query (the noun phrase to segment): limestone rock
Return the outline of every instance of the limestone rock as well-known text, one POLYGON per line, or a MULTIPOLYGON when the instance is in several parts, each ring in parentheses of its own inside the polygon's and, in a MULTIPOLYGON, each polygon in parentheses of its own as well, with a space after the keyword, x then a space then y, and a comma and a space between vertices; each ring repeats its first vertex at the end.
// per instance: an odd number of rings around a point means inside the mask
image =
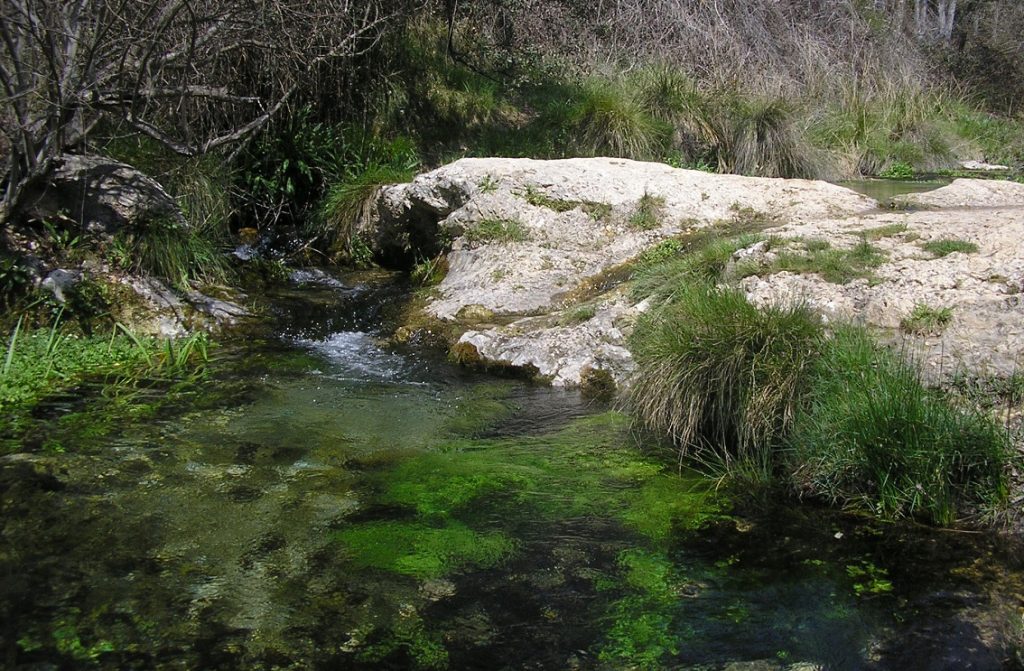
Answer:
POLYGON ((164 221, 176 226, 186 226, 186 221, 177 204, 159 183, 129 165, 98 156, 65 154, 61 157, 47 182, 31 191, 25 198, 25 210, 29 217, 40 220, 67 217, 80 222, 92 233, 112 234, 122 229, 140 226, 156 221, 164 221))
MULTIPOLYGON (((900 322, 919 304, 952 309, 952 322, 941 337, 926 338, 916 345, 927 368, 951 372, 963 365, 1005 374, 1024 353, 1024 184, 959 179, 937 191, 905 197, 904 202, 918 208, 908 212, 884 211, 870 198, 826 182, 754 178, 674 169, 666 165, 607 158, 552 160, 462 159, 402 184, 383 188, 360 232, 381 259, 426 258, 448 249, 448 275, 432 291, 424 309, 432 318, 466 328, 460 316, 490 323, 463 332, 453 348, 453 357, 470 362, 523 368, 558 385, 577 386, 593 371, 606 371, 616 385, 626 384, 634 366, 625 344, 633 322, 648 305, 636 304, 617 286, 629 276, 629 263, 664 240, 720 223, 731 229, 757 227, 780 237, 828 240, 834 247, 853 247, 867 229, 887 228, 897 232, 873 240, 888 257, 872 279, 832 285, 817 275, 780 272, 744 280, 741 285, 755 304, 802 301, 820 309, 826 320, 855 320, 899 335, 900 322), (920 247, 922 242, 950 237, 976 243, 981 252, 935 258, 920 247), (635 213, 645 195, 657 199, 659 215, 654 224, 637 225, 635 213)), ((775 252, 761 243, 736 254, 744 262, 770 261, 775 252)))

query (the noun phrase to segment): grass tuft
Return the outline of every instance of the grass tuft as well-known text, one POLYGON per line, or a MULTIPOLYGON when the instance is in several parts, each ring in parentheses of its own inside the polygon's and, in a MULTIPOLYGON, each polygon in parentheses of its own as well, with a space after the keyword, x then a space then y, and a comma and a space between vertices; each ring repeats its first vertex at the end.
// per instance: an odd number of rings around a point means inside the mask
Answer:
POLYGON ((937 258, 941 258, 953 253, 977 253, 979 249, 978 245, 972 242, 962 240, 947 238, 923 242, 920 247, 924 250, 932 254, 937 258))
POLYGON ((995 423, 980 413, 956 406, 924 387, 917 372, 890 352, 880 349, 863 329, 848 327, 839 329, 827 343, 810 379, 809 399, 795 419, 790 444, 791 481, 798 492, 848 506, 866 508, 883 517, 918 516, 938 524, 950 525, 969 508, 995 507, 1005 498, 1007 483, 1004 469, 1008 456, 1005 435, 995 423))
POLYGON ((691 281, 678 287, 667 304, 640 320, 629 343, 639 370, 629 393, 636 416, 647 426, 668 435, 686 453, 706 448, 721 455, 744 458, 768 448, 786 432, 795 415, 801 382, 812 358, 822 327, 818 318, 804 306, 759 310, 747 302, 742 292, 691 281))
POLYGON ((644 195, 639 199, 634 210, 629 219, 629 225, 633 228, 640 230, 651 230, 660 227, 664 214, 665 198, 660 196, 651 195, 645 191, 644 195))
POLYGON ((669 126, 650 115, 636 95, 624 81, 600 78, 594 78, 584 83, 578 94, 578 98, 569 115, 570 127, 579 151, 589 155, 604 155, 637 159, 652 159, 664 154, 670 132, 669 126))
POLYGON ((520 221, 513 219, 491 218, 485 218, 476 223, 474 227, 467 230, 464 235, 465 239, 472 243, 501 243, 522 242, 529 239, 529 231, 520 221))
POLYGON ((952 308, 934 308, 925 304, 918 304, 913 309, 911 313, 901 321, 900 328, 905 332, 920 335, 937 335, 942 332, 952 319, 952 308))

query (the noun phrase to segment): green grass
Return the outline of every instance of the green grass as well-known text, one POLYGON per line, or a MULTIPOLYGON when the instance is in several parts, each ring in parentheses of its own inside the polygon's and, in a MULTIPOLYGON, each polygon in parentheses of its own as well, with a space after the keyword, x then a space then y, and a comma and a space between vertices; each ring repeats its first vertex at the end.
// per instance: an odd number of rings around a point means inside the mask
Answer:
POLYGON ((907 232, 908 228, 906 224, 889 224, 867 229, 861 232, 865 239, 870 240, 876 240, 888 237, 893 237, 907 232))
POLYGON ((972 242, 963 240, 948 238, 929 241, 919 244, 922 249, 932 254, 937 258, 941 258, 953 253, 963 253, 967 254, 976 253, 979 251, 978 245, 972 242))
POLYGON ((952 308, 934 308, 925 304, 918 304, 913 309, 911 313, 900 322, 900 328, 905 332, 920 335, 937 335, 942 332, 952 319, 952 308))
POLYGON ((523 198, 529 203, 534 206, 547 208, 560 213, 570 211, 581 206, 581 202, 573 200, 556 199, 546 195, 533 185, 529 185, 523 194, 523 198))
MULTIPOLYGON (((834 337, 825 331, 817 315, 800 306, 759 310, 748 303, 742 293, 720 284, 729 279, 732 252, 743 245, 734 240, 713 239, 694 249, 677 240, 657 255, 663 260, 639 271, 635 287, 637 297, 654 296, 656 305, 638 321, 628 344, 638 367, 628 397, 636 420, 673 440, 682 454, 694 457, 710 474, 735 485, 786 483, 798 496, 813 496, 843 505, 866 508, 883 517, 916 516, 935 524, 952 524, 967 515, 996 510, 1005 501, 1007 460, 1006 434, 981 411, 962 407, 950 396, 924 387, 914 369, 874 343, 863 329, 833 325, 834 337)), ((839 250, 803 243, 817 254, 842 253, 840 268, 877 261, 877 252, 862 240, 861 249, 839 250)), ((950 311, 921 307, 906 328, 939 328, 952 317, 950 311)))
POLYGON ((804 251, 782 250, 768 266, 763 268, 746 266, 743 274, 769 274, 785 271, 801 274, 815 273, 830 283, 845 284, 855 279, 869 278, 873 276, 872 270, 882 264, 886 258, 884 253, 868 241, 865 236, 854 247, 847 249, 839 249, 819 244, 807 244, 804 251))
POLYGON ((215 240, 205 235, 203 231, 182 224, 171 219, 159 219, 148 222, 139 228, 118 233, 106 251, 107 258, 122 269, 163 279, 180 288, 186 288, 194 282, 220 282, 225 279, 228 267, 224 253, 215 240))
POLYGON ((640 230, 651 230, 661 226, 664 215, 665 197, 653 195, 645 192, 643 196, 639 199, 632 213, 629 218, 628 223, 632 228, 640 230))
POLYGON ((727 269, 735 252, 761 240, 760 235, 752 234, 735 238, 719 238, 710 233, 668 240, 649 250, 648 254, 641 257, 639 266, 633 278, 633 295, 638 299, 652 297, 660 301, 671 300, 676 292, 695 282, 716 282, 727 269))
POLYGON ((641 374, 636 377, 630 391, 630 402, 636 416, 645 426, 670 436, 683 452, 691 453, 702 448, 740 459, 773 446, 792 423, 806 368, 811 365, 822 327, 817 317, 804 307, 758 309, 748 303, 741 292, 697 281, 683 284, 675 290, 670 303, 639 320, 629 345, 641 374))
POLYGON ((472 243, 501 243, 522 242, 529 239, 529 231, 522 222, 514 219, 486 218, 481 220, 465 232, 464 236, 466 240, 472 243))
POLYGON ((388 164, 372 163, 329 187, 314 216, 308 220, 305 230, 306 236, 319 242, 329 256, 353 256, 354 235, 360 223, 369 216, 369 207, 373 198, 382 186, 410 181, 415 174, 416 164, 400 163, 388 164))
POLYGON ((664 154, 670 135, 670 125, 651 116, 627 81, 621 79, 593 78, 583 83, 569 114, 569 128, 576 150, 585 155, 597 156, 601 155, 639 159, 652 159, 664 154))
POLYGON ((140 337, 119 325, 109 336, 83 336, 67 333, 59 322, 47 330, 23 331, 20 322, 7 339, 3 367, 0 371, 0 408, 28 406, 44 396, 75 386, 89 380, 129 383, 144 377, 180 377, 200 371, 207 358, 208 342, 204 333, 174 341, 140 337))
POLYGON ((1005 433, 983 414, 953 405, 937 393, 924 387, 917 372, 892 354, 879 348, 862 328, 840 328, 827 343, 808 380, 809 395, 792 425, 789 462, 790 479, 797 492, 842 505, 867 509, 883 517, 915 516, 937 524, 950 525, 966 514, 1000 505, 1007 493, 1006 470, 1008 455, 1005 433))

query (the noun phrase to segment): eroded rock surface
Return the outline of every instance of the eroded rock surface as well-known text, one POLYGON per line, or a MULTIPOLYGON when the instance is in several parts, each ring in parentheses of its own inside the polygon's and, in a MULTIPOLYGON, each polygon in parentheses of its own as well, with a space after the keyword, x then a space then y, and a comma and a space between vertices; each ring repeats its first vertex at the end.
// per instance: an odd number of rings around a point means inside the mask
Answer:
MULTIPOLYGON (((806 301, 821 309, 825 318, 865 322, 900 338, 900 323, 919 305, 951 309, 952 320, 940 335, 914 337, 927 366, 952 372, 957 367, 1000 374, 1011 372, 1024 348, 1024 249, 1024 184, 961 179, 942 189, 901 199, 906 211, 883 210, 874 200, 838 186, 818 181, 751 178, 674 169, 666 165, 617 159, 598 158, 543 161, 524 159, 465 159, 417 177, 412 183, 384 188, 376 204, 376 213, 362 233, 380 257, 428 258, 450 245, 447 274, 424 307, 431 318, 460 324, 459 352, 466 359, 525 368, 557 385, 575 386, 594 370, 607 371, 618 384, 627 381, 633 367, 625 339, 642 309, 619 284, 628 277, 628 264, 666 239, 714 225, 730 232, 754 228, 785 239, 824 239, 836 248, 853 247, 868 230, 888 227, 895 232, 871 238, 887 258, 870 279, 835 285, 815 274, 767 273, 743 280, 741 286, 755 303, 806 301), (978 253, 953 253, 940 258, 922 248, 922 243, 946 238, 977 243, 978 253), (641 217, 645 207, 655 216, 641 217)), ((754 260, 770 246, 745 250, 754 260)))
POLYGON ((594 368, 610 371, 620 382, 632 368, 621 327, 637 313, 623 296, 606 297, 594 306, 594 314, 585 319, 562 313, 616 284, 615 270, 665 239, 717 223, 754 224, 766 218, 804 221, 847 216, 877 207, 875 201, 844 188, 822 182, 752 178, 675 169, 665 165, 619 159, 597 158, 548 161, 524 159, 465 159, 417 177, 412 183, 385 188, 378 199, 375 216, 364 234, 380 258, 394 258, 403 255, 424 258, 440 250, 439 241, 451 240, 447 274, 425 310, 438 320, 456 320, 467 306, 485 310, 511 324, 466 332, 460 341, 474 346, 483 360, 533 368, 557 385, 578 385, 581 371, 594 368), (639 215, 645 205, 655 215, 646 222, 639 215))

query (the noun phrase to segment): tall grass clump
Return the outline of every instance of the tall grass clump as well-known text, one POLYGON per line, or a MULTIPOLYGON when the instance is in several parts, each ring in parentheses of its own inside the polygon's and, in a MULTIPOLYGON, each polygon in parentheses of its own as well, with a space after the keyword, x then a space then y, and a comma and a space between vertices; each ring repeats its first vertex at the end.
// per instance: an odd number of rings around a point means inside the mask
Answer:
POLYGON ((709 450, 725 461, 758 459, 786 433, 796 413, 802 382, 813 359, 821 328, 820 320, 804 306, 758 309, 749 303, 740 291, 692 281, 677 288, 670 301, 640 320, 629 343, 639 371, 630 390, 630 402, 638 419, 649 428, 667 434, 685 454, 709 450))
POLYGON ((653 117, 645 107, 633 88, 620 79, 593 78, 583 84, 569 116, 571 133, 580 152, 589 155, 604 155, 637 159, 648 159, 658 157, 664 153, 671 131, 669 125, 653 117))
POLYGON ((803 132, 798 126, 798 114, 788 102, 777 98, 742 97, 737 95, 720 96, 718 110, 709 124, 716 142, 719 171, 756 176, 785 177, 817 177, 821 171, 815 163, 813 149, 804 139, 803 132))
POLYGON ((321 245, 323 253, 331 257, 352 255, 353 236, 359 225, 368 216, 372 199, 382 186, 410 181, 421 163, 415 144, 400 136, 390 141, 383 141, 372 138, 366 140, 367 148, 354 154, 351 163, 342 168, 334 183, 329 186, 314 215, 309 218, 305 227, 306 237, 321 245))
POLYGON ((982 413, 953 405, 934 390, 925 389, 918 372, 894 354, 878 347, 862 328, 843 327, 825 344, 808 380, 808 396, 793 422, 788 457, 791 482, 799 493, 848 506, 864 508, 886 518, 913 516, 941 525, 951 524, 967 511, 994 507, 1005 498, 1007 487, 1005 468, 1008 457, 1006 436, 1002 429, 982 413))
POLYGON ((114 261, 124 269, 161 278, 180 288, 186 288, 194 282, 222 282, 227 272, 226 260, 217 240, 209 231, 184 224, 169 216, 152 220, 137 228, 119 233, 112 243, 110 253, 114 261))

